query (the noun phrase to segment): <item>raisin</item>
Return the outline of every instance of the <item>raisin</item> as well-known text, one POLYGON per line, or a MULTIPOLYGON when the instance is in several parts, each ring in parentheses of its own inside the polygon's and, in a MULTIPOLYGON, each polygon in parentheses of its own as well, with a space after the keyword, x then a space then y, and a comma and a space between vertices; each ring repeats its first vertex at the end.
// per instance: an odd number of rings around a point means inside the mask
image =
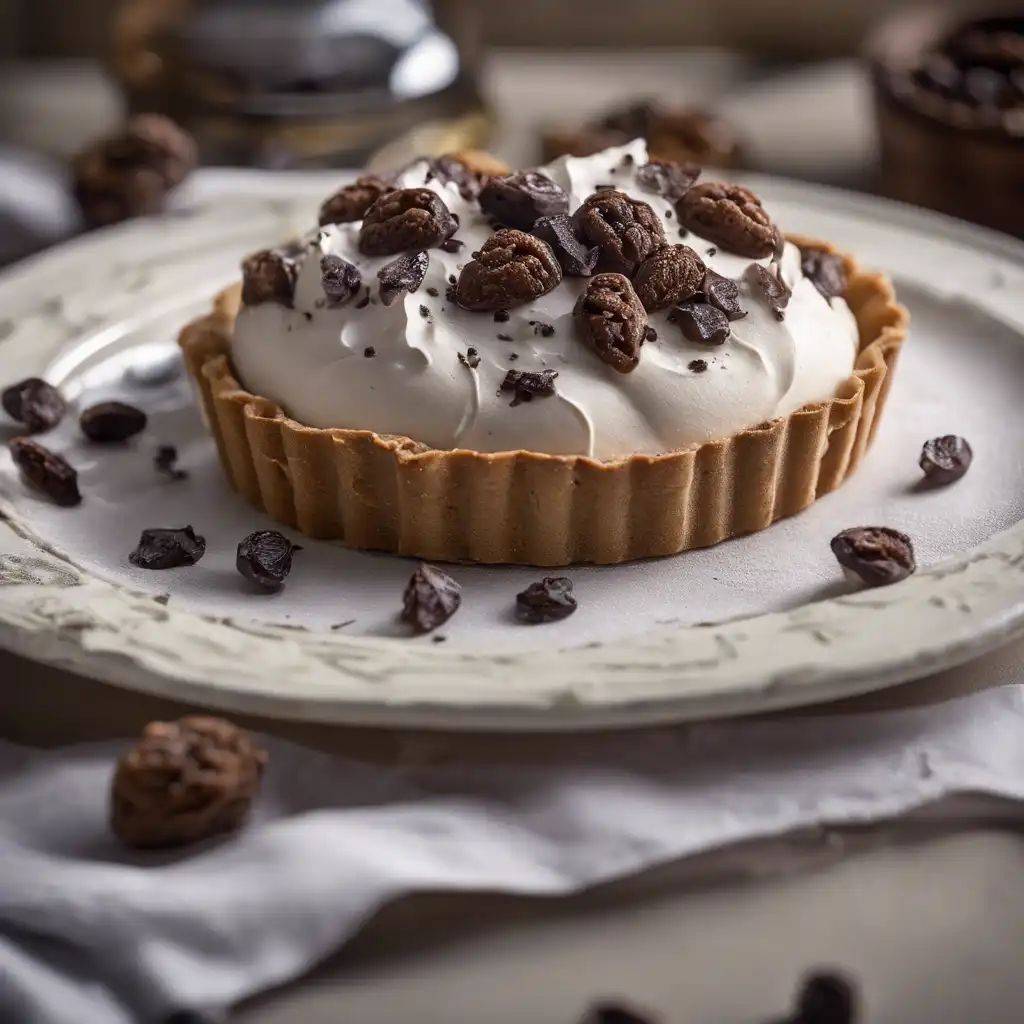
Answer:
POLYGON ((319 224, 323 226, 355 222, 363 219, 369 208, 381 197, 395 190, 393 184, 384 178, 374 175, 367 175, 359 178, 353 183, 338 190, 321 205, 319 213, 319 224))
POLYGON ((919 464, 927 479, 935 484, 948 484, 960 479, 968 472, 973 460, 973 453, 970 445, 962 436, 946 435, 925 442, 922 449, 919 464))
POLYGON ((322 290, 330 307, 341 307, 352 301, 359 292, 362 285, 362 275, 356 266, 336 255, 325 255, 320 260, 322 290))
POLYGON ((476 311, 501 311, 530 302, 553 290, 562 280, 561 268, 549 245, 540 239, 515 229, 500 229, 488 238, 474 259, 462 269, 456 290, 456 301, 464 308, 476 311))
POLYGON ((648 313, 662 310, 694 296, 700 288, 705 276, 705 266, 699 255, 691 248, 681 243, 663 247, 643 262, 637 270, 633 283, 637 295, 648 313))
POLYGON ((291 571, 293 553, 303 550, 278 531, 264 530, 251 533, 238 544, 236 559, 236 566, 240 574, 261 589, 268 591, 279 591, 291 571))
POLYGON ((436 193, 426 188, 399 189, 378 199, 367 211, 360 230, 359 247, 361 252, 370 256, 383 256, 438 247, 456 231, 457 225, 445 203, 436 193))
POLYGON ((599 358, 620 373, 631 373, 639 363, 641 347, 645 339, 648 324, 646 311, 628 279, 621 274, 603 273, 592 278, 576 303, 573 314, 575 323, 582 338, 595 352, 599 358))
POLYGON ((530 232, 550 244, 565 276, 590 277, 596 266, 600 252, 599 248, 584 246, 574 234, 571 218, 566 214, 559 214, 554 216, 538 218, 530 232))
POLYGON ((143 431, 148 421, 146 414, 135 407, 121 402, 111 401, 92 406, 83 411, 79 419, 80 428, 89 440, 98 443, 118 443, 123 442, 143 431))
POLYGON ((58 390, 41 378, 28 378, 2 391, 2 407, 10 417, 23 425, 34 434, 51 429, 59 424, 66 412, 66 403, 58 390))
POLYGON ((578 609, 571 580, 564 577, 546 577, 542 581, 533 583, 516 596, 516 615, 519 621, 528 624, 539 624, 562 620, 568 617, 578 609))
POLYGON ((730 252, 755 259, 771 256, 776 249, 776 230, 757 196, 745 187, 714 182, 705 182, 691 187, 676 204, 676 211, 682 225, 691 231, 730 252))
POLYGON ((831 549, 842 566, 869 586, 881 586, 891 584, 904 579, 916 571, 916 561, 912 542, 907 535, 888 527, 863 527, 845 530, 831 540, 831 549))
POLYGON ((147 570, 160 570, 196 564, 205 554, 206 543, 204 538, 195 534, 191 525, 180 528, 158 528, 143 530, 138 546, 128 557, 131 564, 147 570))
POLYGON ((58 505, 68 507, 79 505, 82 499, 78 485, 77 472, 64 458, 32 440, 25 438, 16 438, 10 442, 10 450, 13 460, 30 484, 45 494, 58 505))
POLYGON ((401 618, 419 634, 430 632, 450 619, 461 605, 461 587, 449 576, 437 568, 423 564, 414 572, 405 590, 401 618))
POLYGON ((429 254, 425 251, 420 251, 413 254, 405 254, 396 258, 378 271, 379 295, 384 305, 389 307, 402 293, 414 293, 421 286, 429 265, 429 254))
POLYGON ((569 196, 559 185, 546 176, 536 171, 526 171, 504 177, 492 178, 480 192, 479 201, 483 211, 504 226, 529 232, 539 217, 548 217, 567 213, 569 208, 569 196))
POLYGON ((576 235, 589 245, 600 248, 597 266, 599 270, 620 273, 630 278, 642 262, 665 243, 664 230, 660 219, 648 203, 630 198, 625 193, 613 189, 592 194, 573 215, 573 225, 576 235))

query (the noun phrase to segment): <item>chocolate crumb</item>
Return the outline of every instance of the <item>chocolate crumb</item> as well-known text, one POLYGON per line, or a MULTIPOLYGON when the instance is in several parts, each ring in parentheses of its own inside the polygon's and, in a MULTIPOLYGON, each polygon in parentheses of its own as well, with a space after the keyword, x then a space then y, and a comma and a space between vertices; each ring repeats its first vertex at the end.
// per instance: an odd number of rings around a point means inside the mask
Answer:
POLYGON ((173 481, 180 481, 188 478, 188 472, 177 467, 178 451, 174 445, 159 445, 155 453, 153 461, 156 471, 163 474, 173 481))
POLYGON ((119 443, 127 440, 144 430, 147 424, 147 417, 145 413, 133 406, 120 402, 112 401, 91 406, 82 412, 79 419, 80 428, 87 438, 96 443, 119 443))
POLYGON ((428 287, 426 290, 428 295, 432 297, 439 297, 439 290, 434 287, 428 287))
POLYGON ((511 335, 499 333, 496 338, 501 341, 509 342, 513 341, 513 337, 511 335))
POLYGON ((510 319, 510 315, 508 311, 504 309, 500 309, 494 312, 493 317, 494 321, 500 323, 508 322, 510 319))
POLYGON ((797 1000, 796 1020, 812 1024, 854 1024, 858 1016, 858 997, 853 981, 836 972, 817 972, 808 976, 803 982, 797 1000))
POLYGON ((694 359, 688 365, 688 369, 694 373, 700 373, 705 372, 708 368, 708 363, 702 359, 694 359))
POLYGON ((511 391, 515 394, 510 406, 514 407, 522 403, 531 401, 535 397, 548 397, 555 394, 555 380, 558 376, 558 371, 549 369, 534 372, 509 369, 501 385, 501 391, 511 391))
POLYGON ((313 321, 313 314, 305 310, 303 313, 304 318, 308 321, 313 321))
POLYGON ((465 354, 458 352, 458 358, 461 363, 471 369, 478 367, 481 361, 479 354, 475 348, 469 347, 465 354))
POLYGON ((665 210, 664 215, 666 219, 672 219, 673 213, 673 209, 669 208, 665 210))
POLYGON ((623 165, 628 167, 633 165, 635 162, 635 158, 629 153, 625 153, 622 160, 623 165))
POLYGON ((401 619, 412 627, 415 632, 422 634, 429 632, 446 622, 458 609, 461 603, 460 586, 453 579, 437 568, 424 564, 414 572, 405 590, 401 619))
POLYGON ((52 429, 61 421, 66 411, 65 401, 58 390, 40 378, 29 378, 4 390, 2 394, 2 407, 11 418, 25 425, 29 431, 35 433, 52 429))
POLYGON ((552 337, 555 333, 555 329, 553 325, 538 321, 530 321, 530 325, 533 327, 535 335, 539 335, 546 338, 552 337))
POLYGON ((528 624, 540 624, 563 620, 573 614, 578 609, 571 580, 564 577, 546 577, 542 581, 534 583, 516 596, 516 616, 519 621, 528 624))
POLYGON ((617 186, 613 183, 609 184, 599 184, 595 185, 595 191, 599 192, 601 191, 616 190, 617 186))
POLYGON ((372 346, 367 346, 364 350, 364 358, 373 358, 376 354, 376 349, 372 346))
POLYGON ((451 254, 456 254, 463 248, 465 243, 457 238, 450 237, 440 245, 441 250, 451 254))
POLYGON ((457 279, 454 274, 450 274, 448 277, 449 284, 453 285, 457 285, 457 279))
POLYGON ((510 353, 508 357, 510 361, 514 361, 518 360, 519 357, 517 353, 513 352, 514 353, 510 353))
POLYGON ((419 313, 424 319, 431 320, 431 313, 429 309, 426 305, 419 305, 419 313))
POLYGON ((648 326, 645 331, 645 342, 656 342, 658 339, 658 335, 656 329, 652 326, 648 326))
POLYGON ((129 562, 136 567, 151 570, 161 570, 194 565, 204 556, 206 549, 205 538, 196 534, 190 525, 178 529, 158 528, 143 530, 137 548, 129 554, 129 562))
POLYGON ((448 638, 444 635, 436 635, 432 637, 432 643, 438 644, 446 642, 448 638))
POLYGON ((707 256, 715 256, 717 253, 717 247, 712 246, 707 249, 707 256))

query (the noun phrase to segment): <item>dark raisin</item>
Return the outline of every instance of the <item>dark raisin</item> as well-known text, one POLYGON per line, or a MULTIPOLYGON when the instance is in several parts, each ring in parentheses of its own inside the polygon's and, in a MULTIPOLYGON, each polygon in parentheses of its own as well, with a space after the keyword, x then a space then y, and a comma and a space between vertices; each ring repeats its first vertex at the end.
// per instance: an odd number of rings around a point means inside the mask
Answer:
POLYGON ((204 538, 195 534, 191 525, 180 528, 156 528, 143 531, 137 548, 128 556, 132 565, 148 570, 160 570, 196 564, 205 555, 206 543, 204 538))
POLYGON ((66 412, 66 403, 58 390, 41 378, 28 378, 4 390, 0 401, 6 413, 33 433, 37 433, 51 429, 59 424, 66 412))
POLYGON ((323 256, 321 260, 321 277, 322 289, 330 307, 338 307, 346 305, 359 293, 362 285, 362 275, 357 267, 340 257, 332 254, 323 256))
POLYGON ((755 259, 771 256, 776 248, 776 230, 757 196, 745 187, 714 182, 707 182, 692 186, 676 204, 676 211, 682 224, 693 232, 730 252, 755 259))
POLYGON ((928 480, 937 484, 948 484, 960 479, 968 472, 973 460, 973 453, 970 445, 964 438, 954 435, 948 435, 928 440, 923 446, 919 463, 922 470, 928 480))
POLYGON ((154 468, 160 473, 175 481, 183 480, 188 478, 188 472, 177 467, 177 462, 179 457, 177 449, 171 445, 161 445, 157 448, 154 458, 154 468))
POLYGON ((79 419, 80 428, 89 440, 98 443, 118 443, 123 442, 143 431, 148 421, 145 412, 123 402, 111 401, 92 406, 83 411, 79 419))
POLYGON ((293 553, 303 550, 278 531, 266 530, 254 532, 240 542, 237 549, 236 566, 241 575, 261 589, 268 591, 278 591, 291 571, 293 553))
POLYGON ((881 586, 897 582, 904 579, 916 571, 916 561, 912 542, 907 535, 887 527, 863 527, 845 530, 832 539, 831 548, 841 566, 870 586, 881 586))
POLYGON ((847 283, 845 262, 839 256, 816 249, 801 249, 803 275, 808 278, 823 297, 830 301, 834 298, 840 298, 845 295, 847 283))
POLYGON ((411 254, 401 255, 381 268, 377 275, 379 282, 379 294, 384 306, 390 306, 402 293, 413 293, 421 286, 429 265, 429 255, 425 250, 411 254))
POLYGON ((461 603, 460 585, 439 569, 423 564, 414 572, 405 590, 401 618, 420 634, 429 632, 446 622, 458 609, 461 603))
POLYGON ((555 380, 558 376, 558 371, 551 369, 546 369, 538 371, 524 371, 509 369, 501 385, 501 391, 511 391, 514 395, 511 406, 516 406, 522 403, 531 401, 536 397, 550 397, 556 393, 555 380))
POLYGON ((706 268, 705 276, 701 285, 701 290, 707 302, 723 312, 730 321, 738 320, 747 316, 747 312, 739 305, 739 288, 737 282, 716 272, 710 268, 706 268))
POLYGON ((646 312, 628 279, 620 274, 603 273, 593 277, 575 304, 573 316, 579 334, 601 360, 620 373, 631 373, 639 363, 641 347, 645 339, 648 322, 646 312))
POLYGON ((778 272, 778 268, 770 270, 759 264, 751 264, 747 272, 750 279, 752 288, 759 289, 775 318, 781 322, 785 317, 785 310, 792 296, 792 292, 784 282, 778 272))
POLYGON ((568 213, 569 205, 569 196, 563 189, 548 177, 536 171, 526 171, 504 177, 492 178, 480 192, 479 203, 484 212, 505 226, 529 232, 538 218, 568 213))
POLYGON ((69 507, 78 505, 82 499, 78 486, 77 471, 62 457, 28 438, 16 438, 10 442, 11 457, 28 482, 60 506, 69 507))
POLYGON ((473 261, 464 266, 458 281, 456 297, 461 307, 476 311, 496 311, 530 302, 553 290, 562 281, 562 271, 549 245, 540 239, 518 230, 501 229, 489 237, 473 261))
POLYGON ((686 302, 674 308, 669 315, 669 320, 678 326, 687 340, 696 343, 711 345, 721 345, 730 337, 730 324, 724 313, 712 306, 701 302, 686 302))
POLYGON ((547 242, 551 247, 562 268, 564 274, 568 276, 587 277, 592 274, 596 266, 600 252, 599 248, 586 246, 581 243, 574 233, 571 219, 566 213, 553 216, 539 218, 532 227, 531 233, 547 242))
POLYGON ((542 581, 533 583, 516 596, 516 615, 519 621, 528 624, 541 624, 565 619, 576 611, 577 605, 571 580, 564 577, 546 577, 542 581))

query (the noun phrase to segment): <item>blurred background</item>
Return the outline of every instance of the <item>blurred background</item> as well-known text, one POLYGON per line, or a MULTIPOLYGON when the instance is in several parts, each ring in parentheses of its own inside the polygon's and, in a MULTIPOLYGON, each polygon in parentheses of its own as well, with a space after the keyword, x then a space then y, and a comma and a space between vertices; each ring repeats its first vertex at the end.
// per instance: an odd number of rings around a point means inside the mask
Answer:
POLYGON ((1004 228, 1007 202, 1024 212, 1024 48, 1024 4, 964 3, 921 9, 901 0, 713 0, 511 0, 0 0, 0 212, 10 224, 0 255, 5 262, 70 230, 66 205, 45 224, 41 205, 68 188, 69 160, 87 144, 122 125, 127 114, 155 110, 169 115, 197 137, 202 163, 268 168, 395 166, 416 153, 487 147, 517 167, 563 151, 586 152, 630 134, 659 135, 659 154, 890 194, 1004 228), (1003 20, 981 22, 986 45, 949 57, 943 34, 983 12, 1003 20), (964 188, 989 193, 987 202, 963 200, 964 188), (35 214, 26 213, 28 184, 38 192, 35 214), (955 129, 970 136, 964 147, 948 134, 955 129), (927 171, 938 160, 943 176, 927 171))

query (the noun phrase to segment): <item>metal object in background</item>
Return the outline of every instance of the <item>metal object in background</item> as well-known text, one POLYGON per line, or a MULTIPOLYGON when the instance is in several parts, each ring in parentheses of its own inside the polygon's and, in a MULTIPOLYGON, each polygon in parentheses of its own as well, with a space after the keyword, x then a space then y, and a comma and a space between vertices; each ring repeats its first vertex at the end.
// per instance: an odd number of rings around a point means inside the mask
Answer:
POLYGON ((475 0, 297 0, 122 0, 115 24, 114 67, 132 111, 159 110, 184 124, 196 135, 206 162, 276 167, 356 166, 368 162, 383 148, 404 150, 403 140, 415 138, 417 146, 449 150, 483 145, 488 135, 488 118, 476 87, 480 45, 475 0))

